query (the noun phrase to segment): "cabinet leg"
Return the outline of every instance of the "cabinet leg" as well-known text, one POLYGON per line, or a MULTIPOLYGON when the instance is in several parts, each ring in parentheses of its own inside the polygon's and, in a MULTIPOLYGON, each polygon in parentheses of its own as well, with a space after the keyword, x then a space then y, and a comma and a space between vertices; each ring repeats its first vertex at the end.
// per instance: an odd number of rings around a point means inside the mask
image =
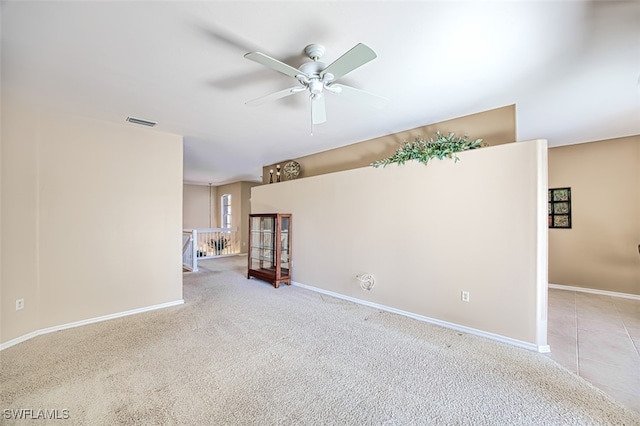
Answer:
POLYGON ((276 281, 274 284, 274 285, 276 289, 280 287, 279 286, 280 283, 276 281))

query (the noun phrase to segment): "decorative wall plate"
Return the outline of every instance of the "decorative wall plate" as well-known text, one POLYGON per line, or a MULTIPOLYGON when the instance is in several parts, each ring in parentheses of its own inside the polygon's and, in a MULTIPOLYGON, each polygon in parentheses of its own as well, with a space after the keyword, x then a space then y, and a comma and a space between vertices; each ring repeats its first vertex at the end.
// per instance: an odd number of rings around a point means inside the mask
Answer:
POLYGON ((297 162, 292 160, 292 161, 287 162, 284 166, 283 171, 284 169, 284 174, 287 178, 288 179, 294 179, 298 177, 300 172, 300 164, 297 162))

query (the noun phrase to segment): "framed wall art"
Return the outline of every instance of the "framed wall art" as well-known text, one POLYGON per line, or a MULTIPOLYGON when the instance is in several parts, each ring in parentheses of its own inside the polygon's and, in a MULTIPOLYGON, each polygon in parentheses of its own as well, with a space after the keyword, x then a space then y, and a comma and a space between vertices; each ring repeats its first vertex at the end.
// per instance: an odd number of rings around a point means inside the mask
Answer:
POLYGON ((550 188, 548 191, 548 222, 549 228, 572 228, 571 211, 571 187, 566 187, 564 188, 550 188))

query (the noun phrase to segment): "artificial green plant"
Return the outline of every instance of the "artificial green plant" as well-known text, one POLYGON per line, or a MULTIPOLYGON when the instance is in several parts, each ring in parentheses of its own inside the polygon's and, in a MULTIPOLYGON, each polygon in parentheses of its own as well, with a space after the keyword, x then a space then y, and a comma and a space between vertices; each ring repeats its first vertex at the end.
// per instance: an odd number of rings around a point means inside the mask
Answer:
POLYGON ((437 131, 434 137, 427 139, 420 137, 416 137, 413 142, 404 141, 394 154, 387 158, 376 161, 370 164, 374 167, 385 166, 392 163, 403 164, 409 160, 416 160, 426 165, 431 159, 437 158, 441 160, 446 157, 453 158, 456 163, 459 159, 456 153, 468 150, 479 148, 483 146, 482 139, 477 139, 472 141, 468 140, 468 136, 456 136, 454 132, 446 136, 437 131))

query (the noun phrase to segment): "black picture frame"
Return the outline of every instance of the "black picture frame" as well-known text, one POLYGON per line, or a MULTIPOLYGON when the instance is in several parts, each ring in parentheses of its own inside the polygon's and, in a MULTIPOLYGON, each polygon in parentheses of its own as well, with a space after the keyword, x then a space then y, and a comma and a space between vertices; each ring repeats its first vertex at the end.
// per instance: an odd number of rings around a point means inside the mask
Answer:
POLYGON ((549 214, 548 224, 549 228, 572 229, 572 223, 571 192, 571 187, 566 187, 562 188, 548 188, 548 216, 549 214))

